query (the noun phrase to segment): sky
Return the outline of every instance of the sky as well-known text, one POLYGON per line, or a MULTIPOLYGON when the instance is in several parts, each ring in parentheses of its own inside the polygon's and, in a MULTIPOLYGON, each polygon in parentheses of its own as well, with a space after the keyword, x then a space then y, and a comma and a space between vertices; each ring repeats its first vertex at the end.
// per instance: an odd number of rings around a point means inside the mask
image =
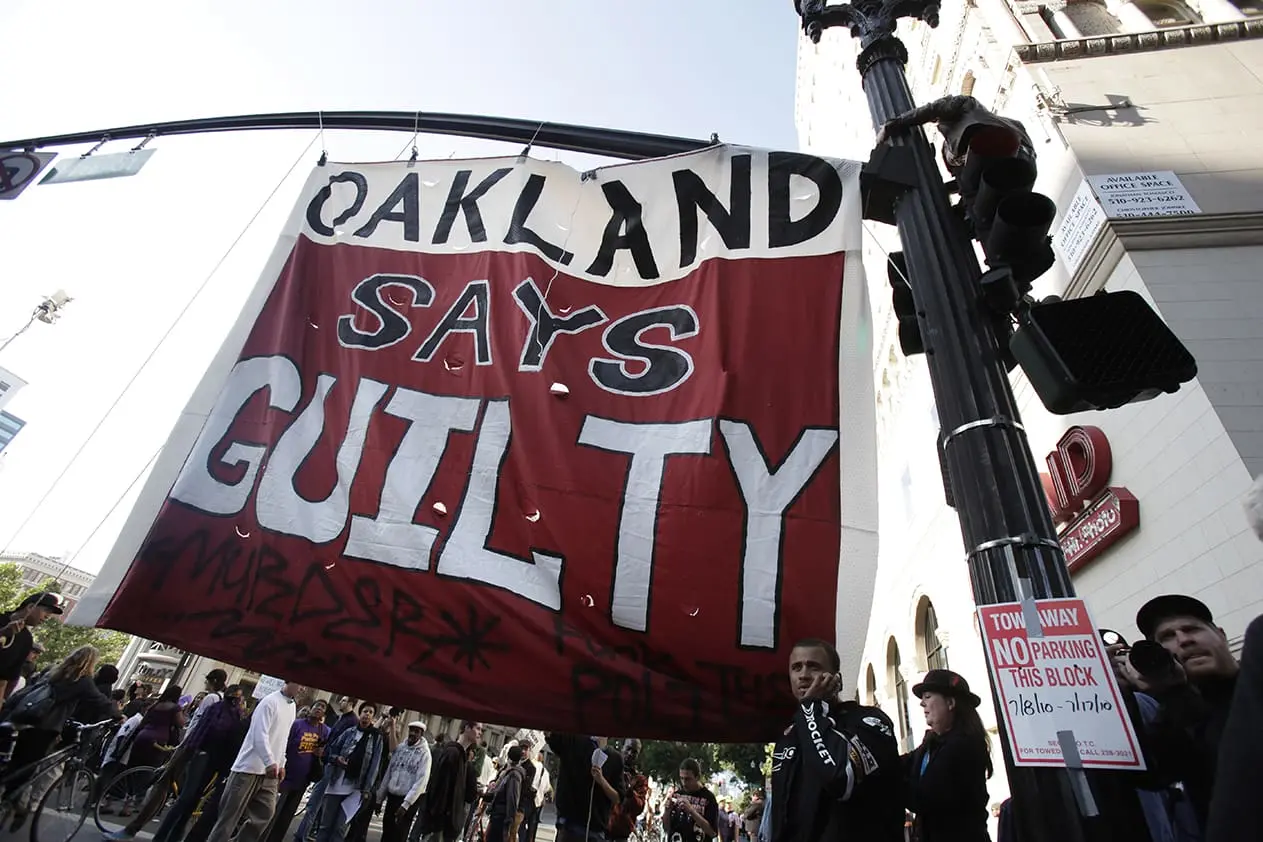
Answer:
MULTIPOLYGON (((132 2, 123 7, 82 0, 48 3, 9 0, 0 7, 0 30, 8 34, 0 58, 0 78, 6 79, 0 141, 165 120, 300 110, 416 110, 493 115, 634 130, 783 149, 797 148, 793 114, 797 21, 788 0, 546 0, 532 3, 501 0, 313 0, 132 2)), ((413 139, 408 134, 270 131, 156 139, 148 166, 135 178, 31 187, 16 201, 0 202, 0 341, 16 332, 46 295, 63 288, 73 299, 55 325, 37 323, 0 353, 0 365, 30 382, 5 408, 28 423, 0 457, 0 551, 63 556, 89 573, 99 571, 143 481, 143 476, 255 283, 300 188, 323 147, 334 161, 386 160, 406 155, 413 139)), ((417 144, 422 158, 518 153, 519 147, 424 135, 417 144)), ((596 159, 537 148, 532 154, 588 168, 596 159)), ((125 152, 133 142, 111 142, 101 152, 125 152)), ((62 156, 82 154, 88 147, 58 149, 62 156)))

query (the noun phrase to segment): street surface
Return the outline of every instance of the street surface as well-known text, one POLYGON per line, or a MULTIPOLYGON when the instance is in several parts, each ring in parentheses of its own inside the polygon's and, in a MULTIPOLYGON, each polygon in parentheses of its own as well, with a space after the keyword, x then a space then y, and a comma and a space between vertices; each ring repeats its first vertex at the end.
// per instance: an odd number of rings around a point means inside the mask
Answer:
MULTIPOLYGON (((537 842, 555 842, 555 811, 552 804, 546 803, 537 836, 537 842)), ((100 842, 102 835, 90 815, 74 838, 75 842, 100 842)), ((0 842, 30 842, 30 825, 29 821, 16 832, 10 832, 8 826, 0 827, 0 842)), ((370 826, 367 842, 381 842, 382 826, 380 816, 374 816, 370 826)), ((155 820, 137 836, 137 840, 144 842, 153 838, 158 822, 155 820)), ((297 823, 301 818, 301 812, 292 827, 297 827, 297 823)))

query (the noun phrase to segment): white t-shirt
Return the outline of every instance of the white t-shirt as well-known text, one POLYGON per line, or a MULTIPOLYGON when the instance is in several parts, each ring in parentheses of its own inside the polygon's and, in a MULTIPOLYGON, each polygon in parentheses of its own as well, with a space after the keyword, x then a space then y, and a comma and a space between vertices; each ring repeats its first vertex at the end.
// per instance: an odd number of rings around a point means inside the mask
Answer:
POLYGON ((295 720, 296 712, 294 701, 278 690, 270 694, 260 701, 251 717, 247 734, 231 771, 241 773, 260 775, 265 774, 267 767, 275 765, 283 769, 286 761, 286 744, 290 730, 295 720))
POLYGON ((544 766, 542 760, 537 759, 534 763, 537 770, 536 779, 534 783, 535 794, 535 806, 541 809, 546 799, 546 795, 551 786, 550 776, 548 771, 544 766))

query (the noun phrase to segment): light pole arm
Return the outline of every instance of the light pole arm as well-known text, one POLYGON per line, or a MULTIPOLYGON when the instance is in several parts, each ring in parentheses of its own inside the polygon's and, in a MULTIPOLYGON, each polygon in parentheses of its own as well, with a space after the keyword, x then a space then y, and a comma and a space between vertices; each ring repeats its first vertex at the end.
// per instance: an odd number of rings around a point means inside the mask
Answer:
POLYGON ((278 129, 325 129, 387 131, 469 137, 557 149, 631 160, 674 155, 698 150, 718 142, 717 136, 704 140, 614 129, 502 117, 411 111, 309 111, 230 116, 150 123, 23 139, 0 141, 0 150, 34 149, 101 142, 103 138, 122 140, 215 132, 278 129))

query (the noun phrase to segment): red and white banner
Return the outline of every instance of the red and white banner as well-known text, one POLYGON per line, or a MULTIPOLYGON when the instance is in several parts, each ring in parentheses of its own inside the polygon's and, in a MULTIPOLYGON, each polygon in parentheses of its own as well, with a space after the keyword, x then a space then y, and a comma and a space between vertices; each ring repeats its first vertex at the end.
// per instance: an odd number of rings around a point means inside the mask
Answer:
POLYGON ((859 165, 797 154, 717 146, 697 153, 579 173, 557 162, 510 158, 318 167, 313 173, 257 290, 182 418, 103 571, 75 617, 314 686, 427 711, 550 730, 701 740, 767 739, 781 726, 789 708, 786 655, 796 637, 815 636, 848 640, 844 668, 856 674, 876 566, 875 454, 868 310, 857 255, 860 244, 859 165))

